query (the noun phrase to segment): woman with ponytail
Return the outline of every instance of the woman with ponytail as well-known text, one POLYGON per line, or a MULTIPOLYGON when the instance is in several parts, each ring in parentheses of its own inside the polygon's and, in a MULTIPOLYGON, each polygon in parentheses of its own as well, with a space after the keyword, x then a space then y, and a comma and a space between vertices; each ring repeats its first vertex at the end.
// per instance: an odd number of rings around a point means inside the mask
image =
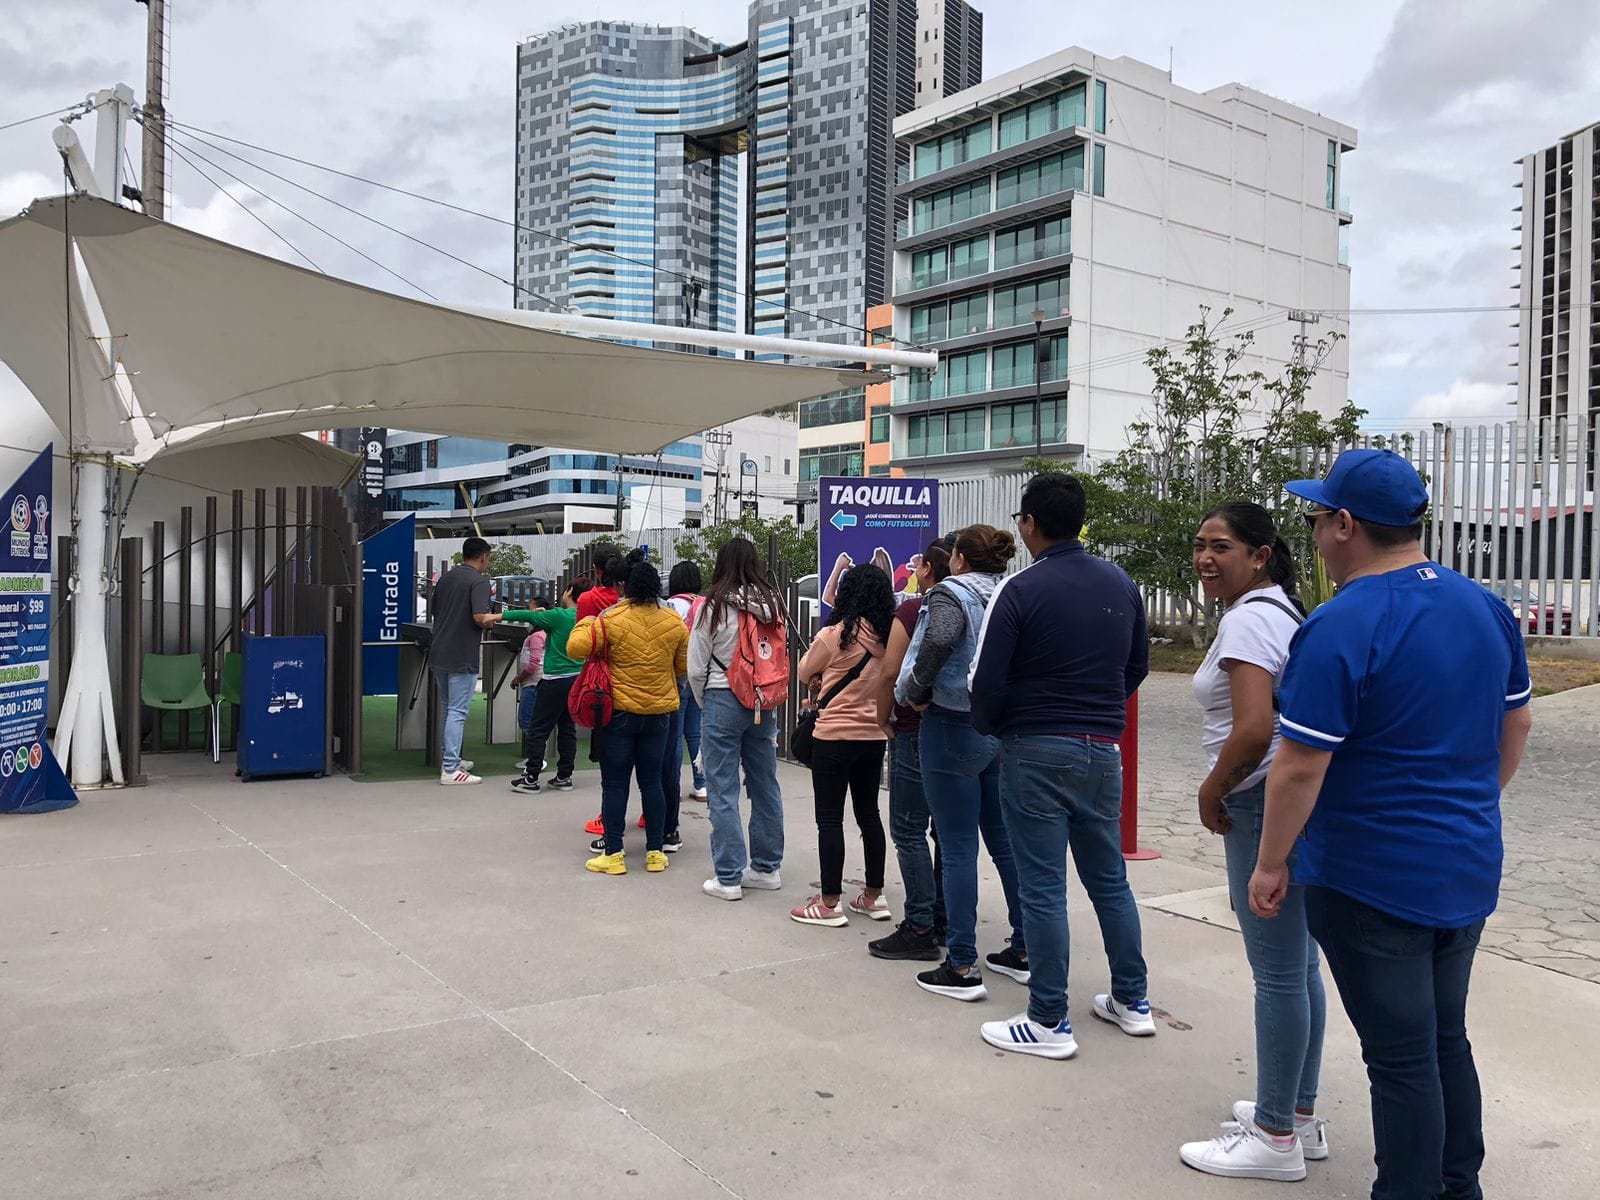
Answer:
POLYGON ((1263 921, 1249 909, 1248 883, 1258 857, 1268 769, 1279 741, 1276 691, 1304 612, 1296 594, 1296 566, 1269 513, 1258 504, 1238 502, 1221 506, 1206 515, 1193 540, 1193 564, 1206 598, 1225 604, 1218 635, 1193 682, 1203 712, 1203 743, 1212 766, 1197 795, 1201 822, 1224 839, 1230 893, 1254 979, 1257 1068, 1255 1098, 1236 1102, 1222 1138, 1182 1145, 1181 1160, 1200 1171, 1226 1177, 1296 1180, 1305 1177, 1305 1160, 1328 1157, 1324 1123, 1314 1116, 1325 1019, 1325 999, 1316 946, 1307 929, 1303 886, 1291 884, 1277 919, 1263 921))

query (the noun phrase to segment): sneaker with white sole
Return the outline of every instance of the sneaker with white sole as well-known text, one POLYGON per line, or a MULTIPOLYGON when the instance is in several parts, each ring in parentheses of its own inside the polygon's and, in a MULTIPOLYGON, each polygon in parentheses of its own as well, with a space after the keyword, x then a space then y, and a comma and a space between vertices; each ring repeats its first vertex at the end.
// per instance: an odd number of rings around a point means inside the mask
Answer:
POLYGON ((1064 1017, 1056 1027, 1050 1028, 1032 1021, 1025 1012, 1009 1020, 983 1023, 981 1029, 982 1038, 989 1044, 1003 1050, 1059 1060, 1069 1059, 1077 1053, 1078 1047, 1068 1020, 1064 1017))
MULTIPOLYGON (((1294 1117, 1294 1130, 1301 1143, 1304 1158, 1309 1161, 1325 1160, 1330 1156, 1326 1132, 1326 1121, 1317 1117, 1296 1113, 1294 1117)), ((1223 1129, 1230 1132, 1237 1126, 1249 1125, 1255 1122, 1256 1105, 1254 1101, 1240 1100, 1233 1107, 1234 1122, 1223 1123, 1223 1129)))
POLYGON ((526 776, 519 776, 511 781, 510 786, 513 791, 529 794, 537 794, 543 790, 537 778, 526 776))
POLYGON ((1105 994, 1094 996, 1092 1009, 1093 1015, 1103 1021, 1118 1025, 1127 1035, 1139 1037, 1155 1036, 1157 1030, 1147 1001, 1142 1000, 1126 1005, 1105 994))
POLYGON ((751 867, 744 871, 742 877, 742 887, 757 890, 775 891, 781 889, 781 879, 779 871, 763 872, 751 867))
POLYGON ((850 911, 877 921, 885 921, 893 919, 887 900, 880 894, 871 904, 866 903, 865 892, 859 894, 849 902, 848 907, 850 911))
POLYGON ((441 773, 439 780, 440 786, 459 786, 480 784, 482 779, 466 770, 458 767, 454 772, 441 773))
POLYGON ((831 906, 825 903, 820 895, 814 895, 805 902, 791 910, 791 919, 799 923, 818 926, 839 927, 848 925, 849 921, 842 905, 831 906))
POLYGON ((1187 1143, 1180 1147, 1180 1157, 1185 1164, 1201 1172, 1222 1177, 1286 1181, 1300 1181, 1306 1177, 1305 1157, 1299 1139, 1291 1135, 1277 1139, 1260 1130, 1253 1120, 1247 1124, 1241 1124, 1211 1141, 1187 1143))
POLYGON ((691 799, 702 801, 707 800, 708 796, 706 787, 696 787, 691 790, 690 795, 691 799))
POLYGON ((988 967, 1024 985, 1030 983, 1031 971, 1026 954, 1018 950, 1009 944, 1005 950, 987 955, 985 961, 988 967))
POLYGON ((683 844, 680 831, 675 831, 664 835, 662 850, 667 853, 675 853, 681 850, 683 844))
POLYGON ((571 776, 563 777, 559 776, 550 780, 547 786, 553 790, 563 791, 572 790, 574 785, 571 776))
POLYGON ((461 759, 458 763, 458 769, 470 773, 475 765, 475 760, 461 759))
POLYGON ((917 975, 918 986, 931 993, 966 1002, 976 1002, 986 998, 987 991, 980 971, 974 966, 964 974, 956 971, 946 959, 940 966, 930 971, 922 972, 917 975))
POLYGON ((726 885, 713 878, 703 881, 702 891, 709 896, 727 901, 737 901, 743 899, 743 889, 736 885, 726 885))

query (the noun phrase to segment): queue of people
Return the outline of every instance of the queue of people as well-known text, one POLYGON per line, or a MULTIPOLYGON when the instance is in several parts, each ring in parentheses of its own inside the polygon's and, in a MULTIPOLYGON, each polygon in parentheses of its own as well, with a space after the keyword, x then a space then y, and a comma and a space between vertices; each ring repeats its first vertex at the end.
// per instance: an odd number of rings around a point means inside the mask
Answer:
MULTIPOLYGON (((1204 595, 1223 609, 1217 636, 1193 681, 1209 769, 1195 797, 1202 825, 1224 840, 1228 885, 1255 988, 1256 1071, 1252 1097, 1230 1102, 1220 1136, 1181 1145, 1180 1161, 1212 1176, 1290 1181, 1330 1153, 1317 1105, 1326 1013, 1322 958, 1360 1040, 1372 1088, 1377 1200, 1476 1196, 1484 1153, 1480 1091, 1465 1028, 1467 986, 1478 937, 1497 896, 1500 865, 1499 794, 1519 766, 1530 728, 1527 662, 1515 617, 1484 588, 1425 558, 1419 535, 1428 492, 1412 466, 1390 451, 1346 451, 1323 480, 1291 484, 1338 594, 1308 616, 1297 594, 1297 565, 1267 510, 1251 502, 1219 505, 1193 533, 1193 568, 1204 595)), ((1128 701, 1147 675, 1149 642, 1141 593, 1121 569, 1084 551, 1085 494, 1076 478, 1044 473, 1028 483, 1014 521, 1034 564, 1007 576, 1017 537, 977 524, 934 542, 920 558, 917 595, 896 607, 891 579, 871 563, 838 572, 829 620, 796 665, 816 712, 808 720, 821 889, 789 911, 794 922, 826 927, 893 919, 884 870, 892 840, 903 884, 903 919, 867 949, 876 958, 939 963, 915 979, 930 994, 970 1002, 986 998, 985 968, 1028 988, 1024 1010, 978 1031, 997 1049, 1060 1061, 1078 1053, 1069 1014, 1068 855, 1094 908, 1110 969, 1109 990, 1093 995, 1088 1013, 1138 1039, 1156 1035, 1141 925, 1120 850, 1123 725, 1128 701), (1000 878, 1011 936, 981 959, 977 933, 979 840, 1000 878), (865 883, 853 896, 844 887, 847 800, 862 842, 865 883), (888 757, 889 836, 877 796, 888 757)), ((785 830, 776 766, 777 688, 788 668, 781 602, 752 543, 736 539, 722 548, 702 597, 698 569, 674 571, 668 597, 649 563, 605 562, 598 587, 575 584, 557 610, 520 614, 547 635, 519 790, 536 790, 552 722, 536 719, 592 653, 608 659, 615 713, 597 738, 604 802, 592 872, 625 874, 623 835, 630 778, 641 790, 647 871, 661 872, 679 845, 675 803, 687 741, 696 795, 708 800, 713 871, 702 890, 721 901, 781 888, 785 830)), ((569 786, 573 754, 563 731, 555 779, 569 786)))

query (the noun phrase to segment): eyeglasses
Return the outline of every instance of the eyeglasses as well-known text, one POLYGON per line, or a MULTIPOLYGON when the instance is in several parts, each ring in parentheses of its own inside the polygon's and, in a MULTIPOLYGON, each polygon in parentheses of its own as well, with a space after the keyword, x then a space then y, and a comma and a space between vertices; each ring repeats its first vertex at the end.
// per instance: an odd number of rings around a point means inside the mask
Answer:
POLYGON ((1020 524, 1020 521, 1024 518, 1025 514, 1021 510, 1010 515, 1014 523, 1020 524))
POLYGON ((1303 514, 1303 518, 1308 528, 1314 532, 1316 528, 1318 520, 1324 516, 1333 515, 1337 510, 1323 508, 1309 511, 1303 514))

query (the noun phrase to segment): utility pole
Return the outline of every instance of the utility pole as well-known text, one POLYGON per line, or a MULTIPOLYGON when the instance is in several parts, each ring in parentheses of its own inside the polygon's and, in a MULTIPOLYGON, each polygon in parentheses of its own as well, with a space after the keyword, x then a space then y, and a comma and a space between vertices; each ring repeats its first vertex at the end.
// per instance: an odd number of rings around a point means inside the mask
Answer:
POLYGON ((1294 362, 1297 369, 1304 369, 1309 342, 1306 332, 1306 327, 1320 323, 1320 314, 1301 310, 1291 310, 1288 314, 1289 321, 1300 325, 1301 331, 1293 338, 1294 354, 1294 362))
POLYGON ((165 121, 166 65, 168 43, 166 0, 135 0, 146 5, 148 12, 146 77, 146 94, 143 112, 141 195, 145 215, 164 220, 166 184, 166 125, 165 121))
POLYGON ((714 458, 715 482, 711 524, 720 523, 725 517, 725 490, 724 477, 726 462, 727 448, 733 441, 732 430, 722 427, 705 432, 704 436, 705 444, 716 447, 714 458))

